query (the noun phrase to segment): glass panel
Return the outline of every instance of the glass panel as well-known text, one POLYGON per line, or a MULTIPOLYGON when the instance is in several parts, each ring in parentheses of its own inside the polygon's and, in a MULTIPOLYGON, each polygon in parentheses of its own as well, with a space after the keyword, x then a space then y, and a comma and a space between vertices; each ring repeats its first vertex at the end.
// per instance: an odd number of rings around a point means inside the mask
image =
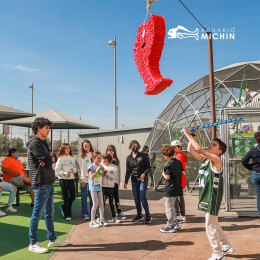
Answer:
POLYGON ((177 107, 178 107, 182 100, 178 102, 174 105, 166 112, 163 114, 161 114, 160 119, 165 122, 169 122, 172 117, 176 112, 177 107))

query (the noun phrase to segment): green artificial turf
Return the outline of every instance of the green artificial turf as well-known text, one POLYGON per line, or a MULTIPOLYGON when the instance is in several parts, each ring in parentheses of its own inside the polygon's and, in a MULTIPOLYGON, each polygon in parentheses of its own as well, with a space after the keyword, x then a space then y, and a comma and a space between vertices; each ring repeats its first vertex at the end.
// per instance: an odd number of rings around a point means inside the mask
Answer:
MULTIPOLYGON (((29 194, 20 194, 20 207, 15 207, 18 211, 15 213, 8 212, 6 216, 0 218, 0 258, 4 260, 24 259, 28 260, 32 259, 43 260, 47 259, 55 252, 57 248, 50 248, 48 253, 42 254, 36 254, 28 251, 29 241, 29 228, 30 220, 33 208, 30 207, 31 200, 29 194)), ((73 203, 72 208, 72 221, 67 221, 61 216, 60 205, 64 203, 61 199, 61 189, 59 184, 55 184, 54 211, 54 224, 56 236, 63 240, 65 239, 72 227, 77 213, 77 209, 80 204, 80 197, 77 197, 73 203)), ((43 247, 47 247, 48 240, 46 237, 47 233, 43 216, 39 223, 38 232, 38 240, 43 247)), ((3 192, 0 202, 3 203, 7 203, 9 196, 9 192, 3 192)), ((5 211, 5 205, 0 205, 0 210, 5 211)))

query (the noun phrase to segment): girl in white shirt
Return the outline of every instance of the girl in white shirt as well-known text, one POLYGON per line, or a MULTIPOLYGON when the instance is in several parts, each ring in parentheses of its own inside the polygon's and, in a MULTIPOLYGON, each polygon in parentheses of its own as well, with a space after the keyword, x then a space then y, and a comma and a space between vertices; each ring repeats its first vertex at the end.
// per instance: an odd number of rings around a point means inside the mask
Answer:
POLYGON ((87 204, 87 198, 89 195, 90 203, 90 212, 93 205, 91 195, 89 190, 88 177, 88 168, 91 164, 91 158, 92 160, 94 150, 89 140, 85 139, 86 140, 83 140, 81 144, 80 153, 77 158, 79 169, 80 174, 79 179, 80 184, 81 182, 81 188, 80 186, 81 192, 81 200, 82 216, 84 220, 88 220, 89 218, 89 214, 87 204))
POLYGON ((68 221, 72 220, 71 219, 71 211, 72 203, 75 199, 75 175, 77 172, 77 166, 75 158, 73 157, 71 149, 69 144, 65 143, 63 143, 60 148, 58 154, 58 160, 56 164, 55 173, 59 180, 59 183, 61 187, 64 200, 64 203, 65 204, 61 205, 61 210, 62 216, 68 221))

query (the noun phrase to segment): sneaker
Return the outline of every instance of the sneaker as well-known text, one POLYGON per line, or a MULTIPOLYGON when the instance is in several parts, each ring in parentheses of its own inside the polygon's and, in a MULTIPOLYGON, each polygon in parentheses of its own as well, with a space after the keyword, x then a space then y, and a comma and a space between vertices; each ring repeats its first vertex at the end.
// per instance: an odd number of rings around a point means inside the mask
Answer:
POLYGON ((5 213, 4 212, 0 210, 0 216, 5 216, 7 214, 5 213))
POLYGON ((97 224, 100 224, 100 218, 99 217, 95 220, 97 224))
POLYGON ((108 223, 106 223, 108 222, 104 219, 100 221, 100 226, 107 226, 108 223))
POLYGON ((6 212, 13 212, 13 213, 18 211, 11 206, 8 207, 6 207, 6 212))
POLYGON ((92 220, 89 224, 90 228, 91 227, 97 228, 101 226, 97 223, 93 221, 92 220))
POLYGON ((186 222, 186 217, 184 216, 180 216, 180 221, 182 222, 186 222))
POLYGON ((89 218, 89 216, 87 215, 83 215, 83 220, 88 220, 89 218))
POLYGON ((137 215, 132 221, 134 222, 143 221, 144 219, 142 215, 137 215))
POLYGON ((161 231, 159 232, 166 233, 176 233, 177 231, 173 228, 171 228, 167 226, 164 227, 159 229, 161 231))
POLYGON ((50 247, 59 247, 66 246, 71 242, 67 241, 64 241, 58 238, 57 237, 55 241, 49 241, 47 246, 50 247))
POLYGON ((144 223, 147 224, 151 223, 152 219, 151 215, 146 215, 146 217, 144 223))
POLYGON ((177 230, 181 229, 181 226, 177 223, 175 223, 173 227, 173 229, 177 230))
POLYGON ((234 249, 230 244, 231 243, 226 243, 228 244, 222 245, 222 250, 224 254, 225 255, 234 253, 235 250, 234 249))
POLYGON ((29 249, 27 249, 31 252, 38 253, 45 253, 49 251, 48 249, 41 246, 39 242, 36 242, 36 243, 32 245, 32 244, 29 245, 29 249))
POLYGON ((122 219, 125 220, 126 218, 126 216, 121 212, 120 212, 117 217, 118 219, 122 219))
POLYGON ((114 218, 112 218, 112 222, 117 223, 121 223, 121 221, 116 217, 114 218))
POLYGON ((34 203, 32 202, 31 201, 30 207, 34 207, 34 203))
POLYGON ((71 221, 71 217, 67 217, 66 220, 67 221, 71 221))
POLYGON ((176 216, 174 220, 176 221, 174 222, 181 222, 181 216, 176 216))
POLYGON ((60 205, 61 213, 63 217, 65 217, 62 207, 62 205, 60 205))
POLYGON ((225 256, 223 252, 219 253, 220 254, 216 253, 213 253, 212 257, 207 260, 225 260, 225 256))

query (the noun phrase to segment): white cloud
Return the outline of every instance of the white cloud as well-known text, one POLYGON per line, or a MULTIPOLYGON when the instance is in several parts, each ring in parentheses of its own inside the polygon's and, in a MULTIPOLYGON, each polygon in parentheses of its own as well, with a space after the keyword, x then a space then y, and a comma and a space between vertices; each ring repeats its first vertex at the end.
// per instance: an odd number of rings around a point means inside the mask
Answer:
POLYGON ((8 65, 7 68, 15 69, 16 70, 20 70, 26 72, 30 72, 28 73, 38 71, 38 69, 30 68, 27 67, 22 65, 12 66, 13 65, 8 65))
POLYGON ((76 87, 72 86, 62 86, 58 88, 58 90, 65 93, 69 93, 78 92, 78 89, 76 87))

